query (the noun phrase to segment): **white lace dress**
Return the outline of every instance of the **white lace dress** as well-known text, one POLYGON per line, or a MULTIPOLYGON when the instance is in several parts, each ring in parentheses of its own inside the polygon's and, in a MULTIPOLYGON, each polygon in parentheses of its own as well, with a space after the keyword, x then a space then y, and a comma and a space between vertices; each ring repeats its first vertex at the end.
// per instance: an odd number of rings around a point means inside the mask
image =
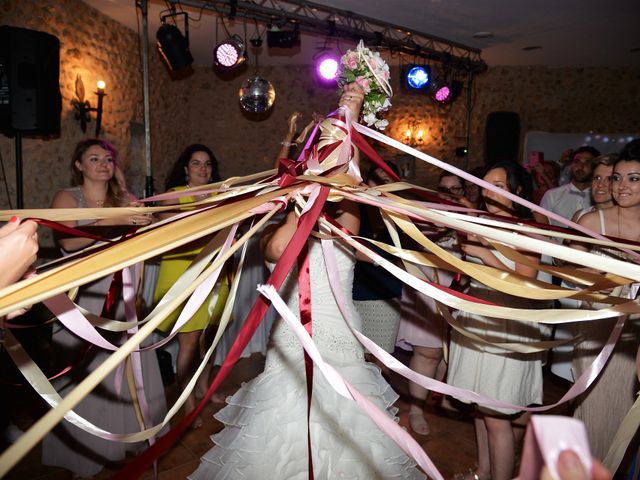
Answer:
MULTIPOLYGON (((241 388, 216 416, 226 427, 211 438, 216 445, 202 457, 200 466, 189 479, 308 479, 308 428, 310 432, 314 479, 402 479, 425 478, 413 462, 363 414, 356 405, 338 395, 327 383, 318 369, 314 367, 312 403, 309 424, 307 429, 307 393, 303 351, 296 338, 284 321, 279 317, 274 323, 269 345, 264 372, 241 388)), ((391 416, 397 412, 392 406, 398 396, 383 379, 377 367, 364 361, 362 348, 348 329, 337 307, 330 288, 319 241, 311 241, 310 264, 313 328, 313 338, 323 357, 365 395, 391 416)), ((339 246, 337 253, 341 284, 354 326, 358 329, 361 322, 351 301, 354 259, 351 252, 339 246)), ((297 273, 294 269, 283 284, 280 294, 293 312, 298 312, 297 273)))
MULTIPOLYGON (((541 353, 524 354, 505 350, 500 347, 479 343, 453 330, 451 338, 447 384, 466 389, 512 404, 525 406, 542 403, 543 395, 543 383, 541 353)), ((459 311, 456 318, 467 330, 493 342, 515 342, 526 343, 540 341, 540 329, 538 323, 500 319, 459 311)), ((534 301, 509 295, 490 288, 472 279, 468 294, 501 306, 534 309, 538 306, 534 301)), ((515 270, 515 264, 497 251, 492 252, 510 269, 515 270)), ((490 409, 483 407, 485 411, 489 410, 505 414, 515 414, 516 410, 501 408, 490 409)), ((478 261, 473 257, 467 257, 471 261, 478 261)))

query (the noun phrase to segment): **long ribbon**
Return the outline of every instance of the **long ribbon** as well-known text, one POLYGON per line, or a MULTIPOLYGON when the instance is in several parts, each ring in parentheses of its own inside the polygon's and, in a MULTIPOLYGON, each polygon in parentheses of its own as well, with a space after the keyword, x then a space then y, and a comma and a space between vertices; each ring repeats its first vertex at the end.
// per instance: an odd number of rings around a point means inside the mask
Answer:
MULTIPOLYGON (((166 452, 187 428, 204 407, 231 370, 254 333, 267 310, 269 303, 262 297, 258 297, 236 339, 213 381, 201 402, 191 413, 187 415, 170 431, 162 437, 151 447, 137 457, 115 476, 115 480, 128 480, 132 478, 137 478, 144 473, 154 460, 166 452)), ((329 188, 321 187, 317 200, 309 212, 300 218, 297 229, 271 274, 268 280, 269 285, 279 288, 293 265, 304 243, 308 237, 320 214, 329 193, 329 188)))
MULTIPOLYGON (((4 298, 0 298, 0 312, 4 306, 5 309, 11 309, 20 308, 16 305, 26 300, 20 300, 20 298, 30 294, 33 289, 29 288, 33 285, 45 285, 44 281, 46 276, 32 281, 27 281, 8 289, 3 290, 0 296, 4 295, 4 298), (16 293, 20 291, 20 294, 16 293)), ((457 219, 446 218, 443 211, 437 214, 433 212, 429 212, 424 215, 425 220, 436 223, 443 224, 456 228, 456 226, 464 231, 474 231, 474 227, 470 225, 470 222, 453 221, 457 219)), ((484 231, 489 232, 486 236, 494 239, 500 241, 518 246, 525 245, 529 246, 531 249, 531 245, 539 249, 544 248, 542 243, 538 244, 528 242, 537 239, 519 239, 513 236, 502 235, 498 232, 494 234, 490 229, 484 231)), ((619 263, 615 263, 615 261, 611 261, 607 262, 608 259, 604 259, 600 258, 600 263, 598 266, 609 269, 611 266, 612 271, 630 273, 630 275, 624 275, 634 279, 637 275, 637 268, 633 267, 629 267, 628 269, 624 269, 619 263)), ((127 241, 127 246, 139 245, 142 238, 146 240, 153 240, 153 235, 151 234, 152 228, 148 231, 145 231, 140 235, 130 241, 127 241)), ((103 263, 102 262, 98 268, 97 262, 93 267, 96 272, 96 268, 100 271, 99 276, 103 276, 115 270, 112 265, 109 265, 108 262, 103 263)), ((136 251, 136 260, 150 256, 158 252, 157 248, 156 246, 156 251, 148 247, 145 249, 143 248, 136 251)), ((63 289, 73 285, 75 281, 75 285, 83 283, 71 278, 71 280, 65 280, 63 288, 57 284, 52 286, 54 287, 45 289, 45 292, 59 288, 63 291, 63 289)), ((185 236, 180 236, 179 232, 175 229, 167 228, 167 231, 161 233, 173 238, 180 238, 184 241, 185 236)), ((80 277, 86 282, 86 274, 81 268, 77 268, 77 266, 82 265, 83 261, 79 260, 74 263, 74 267, 73 274, 76 275, 79 273, 74 270, 85 273, 85 274, 80 277)), ((214 216, 222 223, 217 223, 213 221, 209 224, 215 223, 217 228, 225 221, 220 218, 225 216, 221 212, 212 212, 212 216, 214 216)), ((235 207, 241 203, 239 202, 235 205, 231 204, 226 206, 224 210, 230 210, 235 212, 235 216, 242 215, 235 207)), ((102 213, 108 216, 119 216, 125 214, 121 211, 118 213, 113 211, 102 213)), ((346 189, 335 186, 335 191, 342 195, 346 195, 346 189)), ((122 254, 122 249, 118 250, 118 246, 116 246, 113 251, 113 255, 119 258, 119 253, 122 254)), ((241 194, 237 191, 235 192, 230 192, 227 198, 236 197, 241 194)), ((558 253, 561 259, 563 255, 567 256, 566 251, 559 250, 553 253, 558 253)), ((114 358, 110 363, 112 364, 121 354, 120 352, 116 352, 112 357, 114 358)), ((582 256, 578 256, 574 258, 582 260, 587 260, 591 261, 589 256, 580 257, 582 256)), ((77 209, 73 212, 66 212, 67 215, 73 216, 78 214, 77 209)), ((128 211, 142 212, 142 211, 146 212, 146 209, 135 209, 128 211)), ((141 337, 145 335, 136 334, 134 336, 139 342, 141 337)), ((128 350, 131 340, 125 344, 124 351, 128 350)), ((102 259, 104 256, 97 255, 91 259, 102 259)), ((206 233, 201 232, 193 236, 192 238, 206 234, 206 233)), ((624 308, 618 308, 617 314, 624 312, 624 308)), ((143 328, 140 332, 144 331, 147 335, 149 332, 148 328, 143 328)), ((132 260, 126 260, 123 262, 119 260, 121 264, 126 264, 132 260)), ((28 297, 31 301, 35 301, 36 296, 28 297)), ((55 213, 64 216, 65 212, 57 212, 55 213)), ((356 129, 365 127, 355 125, 356 129)), ((444 164, 443 168, 450 170, 450 168, 446 168, 446 164, 444 164)), ((4 455, 0 458, 3 460, 7 457, 4 455)), ((266 189, 262 191, 264 192, 270 193, 266 189)), ((80 394, 76 394, 75 397, 77 399, 80 394)), ((64 404, 67 405, 73 402, 71 401, 64 404)), ((502 190, 500 193, 507 196, 502 190)), ((92 381, 94 381, 96 377, 92 377, 92 381)), ((113 210, 111 209, 99 209, 102 210, 113 210)), ((172 227, 172 225, 167 225, 167 227, 172 227)), ((613 315, 613 309, 610 315, 613 315)), ((184 226, 188 224, 180 224, 184 226)), ((590 234, 594 232, 586 232, 590 234)), ((133 257, 129 256, 128 258, 130 259, 133 257)), ((24 211, 19 213, 24 214, 24 211)), ((495 315, 495 312, 490 313, 495 315)), ((489 185, 487 188, 491 189, 489 185)), ((513 200, 517 202, 517 199, 513 200)), ((196 224, 193 221, 192 224, 196 224)), ((210 233, 213 230, 209 230, 210 233)), ((27 441, 26 441, 21 443, 23 444, 27 441)), ((273 188, 278 188, 274 186, 273 188)), ((7 212, 2 212, 3 214, 7 212)), ((144 326, 148 327, 148 325, 144 326)))
MULTIPOLYGON (((415 372, 407 367, 366 337, 352 327, 352 332, 365 348, 390 369, 427 389, 464 399, 470 402, 500 408, 505 408, 520 411, 540 412, 554 408, 576 397, 587 389, 597 377, 604 367, 620 335, 627 316, 620 316, 615 325, 604 347, 595 359, 591 366, 585 370, 560 400, 553 404, 540 407, 531 407, 515 405, 498 401, 492 398, 464 389, 448 385, 415 372)), ((394 266, 381 256, 352 240, 332 224, 321 219, 321 225, 327 228, 344 239, 347 243, 376 261, 376 262, 395 275, 397 273, 389 268, 394 266)), ((420 285, 418 280, 413 278, 410 282, 406 275, 400 278, 414 288, 435 299, 434 292, 420 285)), ((338 280, 335 271, 329 270, 331 289, 338 280)), ((338 299, 341 295, 340 291, 334 290, 334 296, 338 299)), ((345 308, 342 316, 348 317, 345 308)), ((422 282, 425 286, 430 287, 426 282, 422 282)))
MULTIPOLYGON (((501 189, 490 183, 476 177, 460 169, 428 155, 411 147, 405 145, 400 142, 362 125, 355 123, 353 125, 356 130, 374 139, 411 155, 425 162, 443 169, 456 175, 477 185, 483 189, 487 189, 531 210, 539 213, 562 224, 573 228, 592 237, 607 241, 606 237, 594 231, 580 225, 555 213, 545 209, 508 191, 501 189)), ((640 259, 640 254, 626 249, 626 253, 633 255, 636 259, 640 259)))
MULTIPOLYGON (((388 415, 359 392, 336 370, 322 359, 321 355, 310 336, 271 285, 262 285, 258 290, 268 298, 299 340, 302 346, 329 384, 335 391, 346 399, 354 401, 377 426, 391 437, 393 441, 418 463, 431 478, 442 480, 444 479, 428 456, 421 447, 406 430, 401 427, 388 415)), ((331 285, 335 295, 334 287, 340 289, 339 285, 331 285)))
MULTIPOLYGON (((308 243, 304 243, 298 258, 298 294, 300 321, 303 326, 310 336, 312 336, 311 286, 310 283, 310 276, 309 253, 308 243)), ((313 471, 312 448, 311 441, 310 420, 313 386, 313 363, 311 359, 305 351, 304 356, 304 361, 306 378, 307 398, 307 432, 308 454, 308 464, 309 480, 313 480, 314 476, 313 471)))

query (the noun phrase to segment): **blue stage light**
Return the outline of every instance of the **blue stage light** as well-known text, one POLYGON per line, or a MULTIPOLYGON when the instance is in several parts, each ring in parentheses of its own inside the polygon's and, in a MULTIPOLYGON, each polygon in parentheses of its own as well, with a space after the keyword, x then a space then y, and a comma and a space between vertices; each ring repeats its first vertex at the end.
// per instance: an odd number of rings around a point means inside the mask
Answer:
POLYGON ((418 92, 425 91, 428 87, 431 77, 431 70, 430 66, 421 64, 407 64, 402 69, 402 76, 401 81, 406 91, 413 92, 418 92))
POLYGON ((407 83, 410 88, 420 89, 426 86, 429 81, 429 74, 424 66, 414 66, 408 71, 407 76, 407 83))

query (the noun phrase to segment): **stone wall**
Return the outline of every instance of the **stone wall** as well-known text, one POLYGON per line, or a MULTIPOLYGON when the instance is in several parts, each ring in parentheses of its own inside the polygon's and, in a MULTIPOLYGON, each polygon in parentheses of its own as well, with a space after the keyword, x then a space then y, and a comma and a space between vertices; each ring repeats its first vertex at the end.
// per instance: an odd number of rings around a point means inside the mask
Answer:
MULTIPOLYGON (((514 111, 520 115, 522 136, 529 129, 556 132, 640 132, 640 69, 595 69, 524 67, 495 67, 474 79, 471 116, 467 117, 467 88, 458 100, 445 109, 437 108, 426 97, 404 93, 399 85, 399 71, 393 70, 394 106, 387 116, 391 123, 386 134, 401 140, 410 120, 426 131, 425 142, 419 149, 430 155, 463 167, 472 167, 483 162, 485 121, 492 111, 514 111), (468 117, 471 153, 468 159, 455 158, 455 148, 466 143, 468 117)), ((69 159, 77 141, 93 132, 94 124, 89 124, 87 134, 82 133, 71 106, 77 75, 81 75, 88 99, 95 105, 94 85, 99 78, 107 82, 103 121, 103 136, 115 143, 132 190, 142 195, 145 175, 141 63, 138 48, 138 34, 98 12, 79 0, 6 0, 0 3, 0 23, 49 32, 60 39, 61 87, 63 106, 60 138, 25 138, 23 142, 25 207, 46 207, 55 191, 68 185, 69 159)), ((316 84, 309 66, 261 67, 260 74, 272 82, 277 92, 276 104, 268 114, 256 117, 245 114, 238 104, 238 89, 254 70, 252 66, 224 76, 207 67, 199 67, 187 78, 172 78, 151 44, 150 59, 150 76, 152 164, 156 190, 161 192, 165 174, 186 144, 197 142, 210 145, 219 160, 222 177, 248 174, 270 168, 286 129, 287 118, 296 109, 308 120, 312 112, 325 113, 334 108, 337 98, 336 91, 316 84)), ((14 139, 0 134, 0 148, 9 186, 8 194, 0 186, 0 208, 8 208, 8 196, 15 205, 15 158, 14 139)), ((432 185, 438 171, 418 161, 415 183, 432 185)), ((384 158, 393 158, 399 153, 376 145, 384 158)))
MULTIPOLYGON (((521 143, 526 131, 571 132, 640 132, 640 69, 589 69, 513 67, 497 67, 476 78, 473 85, 469 134, 471 155, 468 160, 455 157, 455 148, 465 145, 467 133, 467 87, 454 103, 444 108, 437 107, 426 96, 408 94, 399 87, 399 71, 393 68, 394 105, 387 117, 391 124, 385 133, 401 141, 410 121, 425 131, 424 144, 418 148, 428 154, 461 167, 472 167, 483 163, 486 115, 495 111, 513 111, 519 113, 521 124, 521 143)), ((198 68, 191 77, 165 85, 169 89, 154 99, 154 108, 164 110, 154 115, 153 129, 180 129, 182 120, 188 128, 184 133, 185 142, 204 142, 211 145, 220 162, 222 176, 241 175, 269 168, 286 129, 286 121, 291 112, 298 109, 307 120, 313 112, 328 112, 333 108, 337 97, 335 91, 318 85, 312 77, 310 66, 261 68, 260 74, 272 82, 277 92, 276 104, 269 115, 257 118, 245 114, 239 106, 237 91, 252 71, 247 69, 231 78, 223 79, 210 68, 198 68), (171 111, 176 111, 179 120, 173 121, 171 111), (162 123, 161 118, 171 119, 162 123)), ((157 186, 173 160, 178 154, 184 143, 170 144, 165 142, 166 154, 154 157, 157 186)), ((416 183, 431 185, 438 172, 433 168, 419 162, 416 168, 416 183)), ((379 151, 386 159, 392 159, 399 152, 377 145, 379 151)), ((162 137, 175 138, 167 131, 162 137)))
MULTIPOLYGON (((0 3, 0 24, 47 32, 60 39, 60 88, 62 96, 61 135, 57 138, 39 138, 26 136, 22 139, 24 204, 26 208, 40 208, 48 206, 55 191, 70 184, 69 162, 75 145, 78 141, 95 133, 95 113, 84 134, 81 130, 70 101, 75 97, 77 75, 81 77, 85 90, 85 98, 95 107, 97 98, 94 94, 97 81, 103 79, 106 83, 102 132, 106 138, 114 139, 122 166, 127 170, 132 166, 132 159, 136 153, 131 150, 130 125, 142 122, 142 85, 136 33, 101 14, 79 0, 8 0, 0 3)), ((9 185, 8 197, 15 208, 15 139, 0 135, 0 149, 9 185)), ((0 187, 0 208, 8 208, 10 203, 4 188, 0 187)), ((48 232, 41 228, 44 243, 50 243, 48 232)))

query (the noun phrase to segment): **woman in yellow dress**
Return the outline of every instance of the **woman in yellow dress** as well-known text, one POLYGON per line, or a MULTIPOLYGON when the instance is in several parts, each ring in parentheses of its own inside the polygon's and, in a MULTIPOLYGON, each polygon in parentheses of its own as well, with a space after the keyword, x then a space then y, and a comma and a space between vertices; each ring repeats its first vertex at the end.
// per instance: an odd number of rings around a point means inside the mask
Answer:
MULTIPOLYGON (((179 347, 176 363, 176 370, 178 387, 182 390, 193 375, 200 361, 202 333, 210 326, 217 324, 222 313, 229 291, 229 284, 224 270, 221 278, 212 292, 194 315, 180 330, 177 336, 179 347)), ((200 144, 194 144, 187 147, 179 157, 165 183, 167 191, 179 191, 208 184, 219 180, 216 158, 208 147, 200 144)), ((204 238, 167 253, 162 258, 154 298, 156 304, 184 272, 210 239, 204 238)), ((182 308, 180 306, 157 327, 163 333, 169 333, 177 320, 182 308)), ((210 364, 203 372, 195 389, 203 393, 207 391, 211 369, 210 364)), ((185 411, 190 412, 196 405, 196 396, 192 393, 185 402, 185 411)), ((192 202, 197 198, 191 197, 183 197, 178 200, 181 205, 192 202)), ((202 426, 202 419, 198 417, 192 425, 192 429, 202 426)), ((173 200, 164 204, 176 204, 173 200)))

